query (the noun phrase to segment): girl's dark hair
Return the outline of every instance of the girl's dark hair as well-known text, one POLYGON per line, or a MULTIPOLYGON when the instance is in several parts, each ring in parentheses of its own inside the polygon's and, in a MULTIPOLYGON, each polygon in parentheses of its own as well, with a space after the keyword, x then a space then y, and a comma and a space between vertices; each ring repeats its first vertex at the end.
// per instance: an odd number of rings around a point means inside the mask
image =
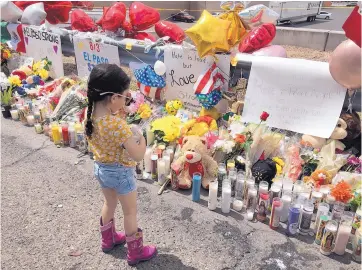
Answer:
POLYGON ((112 95, 112 94, 99 95, 104 92, 118 93, 121 94, 129 88, 130 83, 130 79, 127 75, 121 68, 114 64, 99 64, 93 68, 89 76, 88 83, 88 90, 87 92, 88 102, 87 121, 85 127, 87 136, 91 137, 93 130, 92 120, 92 116, 93 106, 95 102, 101 101, 112 95))

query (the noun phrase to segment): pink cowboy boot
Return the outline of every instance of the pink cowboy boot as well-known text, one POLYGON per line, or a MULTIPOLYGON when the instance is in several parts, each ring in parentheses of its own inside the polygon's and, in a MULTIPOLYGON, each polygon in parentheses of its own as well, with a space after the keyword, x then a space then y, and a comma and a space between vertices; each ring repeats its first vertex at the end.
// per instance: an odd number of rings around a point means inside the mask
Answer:
POLYGON ((103 252, 108 252, 112 250, 115 245, 119 245, 125 243, 126 238, 124 233, 118 232, 115 231, 115 225, 113 219, 107 224, 103 226, 102 218, 100 218, 100 227, 102 239, 101 247, 103 252))
POLYGON ((147 261, 151 259, 157 255, 157 251, 156 247, 151 245, 149 246, 143 246, 143 234, 141 229, 138 229, 138 232, 131 236, 126 238, 128 248, 127 259, 129 265, 135 265, 143 261, 147 261))

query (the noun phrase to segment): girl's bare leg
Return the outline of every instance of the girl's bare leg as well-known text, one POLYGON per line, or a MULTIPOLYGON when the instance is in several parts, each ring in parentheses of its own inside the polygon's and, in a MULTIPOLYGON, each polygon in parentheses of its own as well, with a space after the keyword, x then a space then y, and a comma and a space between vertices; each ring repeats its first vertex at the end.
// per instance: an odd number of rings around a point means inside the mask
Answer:
POLYGON ((118 196, 117 192, 113 189, 107 188, 103 188, 102 191, 104 195, 105 199, 101 214, 102 215, 102 219, 103 225, 108 224, 110 221, 114 216, 118 201, 118 196))
POLYGON ((119 195, 118 197, 120 202, 122 206, 124 217, 124 226, 125 232, 127 236, 131 236, 137 232, 138 231, 137 216, 137 191, 134 191, 126 195, 119 195))

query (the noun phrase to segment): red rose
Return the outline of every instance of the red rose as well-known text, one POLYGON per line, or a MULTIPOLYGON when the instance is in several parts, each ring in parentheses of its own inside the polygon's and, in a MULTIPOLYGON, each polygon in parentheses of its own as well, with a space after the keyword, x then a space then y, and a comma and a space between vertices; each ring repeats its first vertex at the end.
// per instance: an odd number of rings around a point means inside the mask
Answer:
POLYGON ((266 121, 268 119, 269 115, 267 112, 263 111, 261 115, 260 116, 261 121, 266 121))

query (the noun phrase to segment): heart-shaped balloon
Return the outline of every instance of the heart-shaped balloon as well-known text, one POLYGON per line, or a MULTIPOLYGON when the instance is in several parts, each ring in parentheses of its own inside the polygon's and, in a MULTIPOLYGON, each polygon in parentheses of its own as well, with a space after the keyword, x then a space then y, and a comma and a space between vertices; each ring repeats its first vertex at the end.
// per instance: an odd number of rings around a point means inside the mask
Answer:
POLYGON ((183 43, 182 42, 185 38, 185 34, 183 30, 179 26, 174 23, 165 21, 159 21, 155 26, 155 30, 158 36, 160 37, 169 36, 171 42, 175 42, 179 44, 183 43))
POLYGON ((116 32, 122 25, 125 19, 126 15, 126 5, 123 3, 117 2, 107 10, 102 21, 102 28, 109 31, 116 32))
POLYGON ((250 53, 262 48, 268 45, 274 38, 276 34, 276 28, 274 24, 270 23, 266 23, 255 28, 251 31, 249 33, 245 38, 240 44, 239 47, 239 51, 241 52, 250 53))
POLYGON ((109 8, 110 7, 103 7, 103 12, 102 17, 97 20, 96 23, 98 25, 102 27, 102 23, 105 15, 109 8))
POLYGON ((153 42, 154 42, 158 39, 155 36, 149 33, 143 32, 138 32, 133 35, 133 37, 134 39, 141 40, 149 39, 150 40, 153 42))
POLYGON ((149 28, 155 24, 160 20, 160 16, 159 12, 155 9, 144 4, 140 2, 133 2, 130 7, 129 10, 129 15, 130 21, 135 31, 141 31, 145 30, 149 28))
POLYGON ((44 9, 44 3, 35 3, 25 8, 25 9, 22 16, 21 21, 24 24, 35 25, 37 26, 42 24, 45 19, 47 15, 44 9))
POLYGON ((69 18, 69 15, 72 8, 72 3, 69 1, 47 1, 49 2, 44 2, 45 11, 47 14, 46 20, 51 24, 55 24, 64 23, 68 22, 69 18))
POLYGON ((97 27, 91 17, 82 10, 80 9, 75 9, 77 10, 73 10, 71 14, 71 26, 72 30, 77 30, 83 32, 93 32, 97 30, 97 27))
POLYGON ((132 25, 129 21, 125 20, 122 25, 122 29, 124 30, 126 34, 128 34, 132 32, 133 32, 132 27, 132 25))

